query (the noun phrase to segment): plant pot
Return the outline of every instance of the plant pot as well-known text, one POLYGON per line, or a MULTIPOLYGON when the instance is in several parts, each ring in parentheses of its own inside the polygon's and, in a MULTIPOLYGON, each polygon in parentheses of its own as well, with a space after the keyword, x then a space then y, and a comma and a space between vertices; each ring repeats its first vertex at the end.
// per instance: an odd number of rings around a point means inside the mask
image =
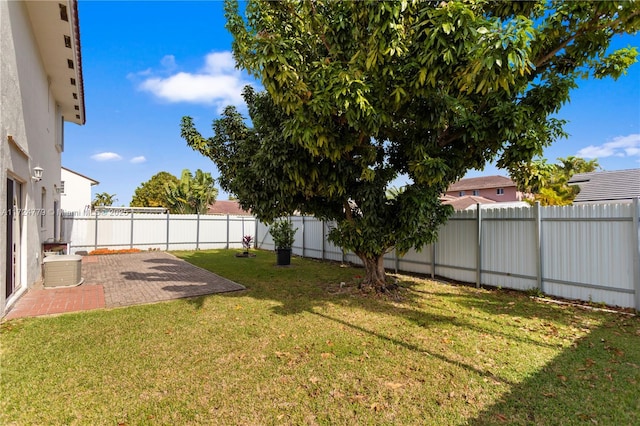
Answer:
POLYGON ((278 248, 277 250, 276 248, 277 256, 277 265, 279 266, 283 266, 290 265, 291 261, 291 248, 278 248))

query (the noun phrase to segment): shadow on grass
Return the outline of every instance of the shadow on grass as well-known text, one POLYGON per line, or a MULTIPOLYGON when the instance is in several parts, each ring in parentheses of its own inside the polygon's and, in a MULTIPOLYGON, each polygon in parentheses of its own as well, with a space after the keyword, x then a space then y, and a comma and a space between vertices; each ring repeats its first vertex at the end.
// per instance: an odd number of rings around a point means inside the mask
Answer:
POLYGON ((475 426, 497 424, 533 425, 538 424, 563 424, 640 425, 640 322, 638 318, 618 316, 598 328, 563 352, 541 370, 523 382, 516 385, 495 404, 468 423, 475 426))
MULTIPOLYGON (((402 282, 401 302, 385 296, 363 295, 354 290, 363 269, 348 267, 313 267, 316 261, 296 258, 292 268, 285 270, 274 268, 275 259, 242 265, 242 272, 236 265, 220 260, 221 253, 191 252, 180 256, 189 261, 245 285, 249 291, 238 294, 228 294, 223 297, 249 297, 279 302, 272 312, 284 316, 305 312, 315 315, 418 353, 422 353, 459 366, 474 375, 506 384, 510 389, 497 402, 486 408, 468 422, 473 425, 500 424, 640 424, 640 318, 621 315, 584 311, 577 314, 576 308, 544 304, 530 299, 526 294, 508 291, 486 291, 443 284, 435 291, 425 291, 412 281, 402 282), (397 316, 419 327, 436 328, 454 326, 453 330, 469 330, 477 336, 488 335, 504 340, 503 350, 512 345, 532 345, 553 350, 558 355, 539 370, 516 382, 470 362, 452 359, 447 353, 416 342, 410 338, 394 337, 329 314, 321 308, 329 303, 397 316), (559 327, 566 335, 557 335, 559 327)), ((268 258, 270 253, 262 253, 258 256, 268 258)))
POLYGON ((416 288, 417 282, 410 280, 400 282, 399 303, 392 296, 370 294, 364 295, 357 290, 357 284, 364 273, 362 268, 337 264, 329 269, 326 262, 294 257, 290 268, 278 268, 275 264, 275 254, 265 251, 258 251, 258 257, 240 262, 233 257, 235 252, 222 250, 211 252, 202 251, 175 253, 180 257, 198 266, 212 271, 247 287, 247 292, 229 293, 227 297, 249 296, 258 299, 275 301, 279 304, 271 309, 278 315, 293 315, 305 312, 312 312, 328 303, 336 303, 377 313, 397 315, 418 326, 429 328, 445 323, 468 328, 479 333, 497 334, 515 341, 557 349, 560 345, 529 338, 518 330, 524 325, 520 323, 520 318, 533 318, 537 321, 555 322, 565 325, 574 325, 574 319, 565 308, 534 302, 525 293, 479 290, 468 288, 461 292, 458 285, 441 285, 437 291, 429 292, 416 288), (429 305, 431 311, 439 312, 437 319, 425 314, 424 305, 429 305), (465 307, 463 314, 451 310, 451 305, 465 307), (498 331, 491 324, 505 328, 504 332, 498 331))

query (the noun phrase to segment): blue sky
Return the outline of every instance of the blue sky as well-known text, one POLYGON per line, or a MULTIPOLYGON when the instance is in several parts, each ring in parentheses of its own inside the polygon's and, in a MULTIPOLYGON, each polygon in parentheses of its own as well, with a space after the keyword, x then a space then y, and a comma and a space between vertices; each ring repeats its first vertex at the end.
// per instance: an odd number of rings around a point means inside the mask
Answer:
MULTIPOLYGON (((254 83, 245 73, 236 70, 230 53, 231 37, 224 27, 223 5, 222 1, 81 1, 79 6, 86 112, 87 122, 83 127, 67 123, 65 130, 65 149, 62 160, 64 166, 100 181, 93 191, 116 194, 117 205, 129 205, 135 188, 162 170, 178 176, 185 167, 193 171, 199 168, 217 177, 217 170, 212 162, 189 148, 180 136, 179 123, 184 115, 192 116, 204 136, 211 136, 211 123, 225 105, 232 104, 241 105, 240 90, 245 84, 254 83)), ((617 83, 610 79, 580 82, 580 88, 573 92, 571 103, 564 106, 559 116, 569 121, 565 128, 570 136, 555 143, 545 151, 545 157, 553 162, 556 158, 577 155, 590 158, 597 157, 605 171, 640 167, 640 64, 636 63, 617 83)), ((617 38, 614 47, 640 46, 640 36, 617 38)), ((483 171, 472 171, 466 176, 475 176, 507 173, 489 166, 483 171)), ((221 191, 217 199, 227 199, 228 195, 221 191)))

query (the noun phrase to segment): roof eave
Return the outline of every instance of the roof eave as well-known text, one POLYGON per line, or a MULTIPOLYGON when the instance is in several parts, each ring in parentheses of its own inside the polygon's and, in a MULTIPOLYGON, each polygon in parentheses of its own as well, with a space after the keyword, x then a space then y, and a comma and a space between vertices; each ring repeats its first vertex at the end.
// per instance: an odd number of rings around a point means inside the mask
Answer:
POLYGON ((53 2, 25 2, 26 7, 45 71, 50 82, 50 89, 56 102, 60 107, 65 121, 71 122, 81 125, 86 123, 84 86, 80 38, 80 32, 77 0, 64 0, 53 2), (64 7, 66 14, 66 19, 62 19, 62 11, 64 7), (65 37, 69 42, 68 46, 65 37))

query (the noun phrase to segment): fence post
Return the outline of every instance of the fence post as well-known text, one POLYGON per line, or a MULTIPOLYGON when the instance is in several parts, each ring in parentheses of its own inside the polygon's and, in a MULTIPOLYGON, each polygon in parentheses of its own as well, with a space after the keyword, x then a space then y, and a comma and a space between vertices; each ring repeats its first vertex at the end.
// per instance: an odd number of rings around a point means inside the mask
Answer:
POLYGON ((197 212, 196 232, 196 250, 199 250, 199 244, 200 218, 200 214, 201 213, 197 212))
POLYGON ((257 244, 258 238, 258 221, 255 217, 253 218, 254 222, 254 237, 255 235, 254 242, 254 248, 258 248, 257 244))
POLYGON ((325 238, 326 240, 325 233, 325 224, 324 220, 321 221, 322 231, 322 259, 324 262, 325 258, 325 238))
POLYGON ((544 293, 543 283, 542 276, 542 231, 541 208, 540 201, 536 201, 534 209, 535 221, 535 241, 536 265, 537 287, 541 293, 544 293))
POLYGON ((169 211, 167 211, 166 228, 166 249, 168 252, 169 248, 170 232, 170 215, 169 211))
POLYGON ((398 274, 399 264, 399 260, 398 256, 397 249, 394 248, 394 264, 395 274, 398 274))
POLYGON ((227 214, 226 217, 226 249, 229 249, 230 228, 230 221, 229 214, 227 214))
POLYGON ((130 225, 130 248, 133 249, 134 230, 134 215, 133 208, 131 212, 130 225))
POLYGON ((431 278, 433 279, 435 278, 436 268, 436 242, 433 242, 431 246, 432 246, 432 255, 431 274, 431 278))
POLYGON ((303 215, 301 216, 302 220, 302 256, 304 259, 305 255, 305 216, 303 215))
POLYGON ((477 220, 477 255, 476 260, 477 264, 476 271, 476 287, 479 288, 481 284, 481 275, 482 257, 481 253, 482 237, 482 219, 481 208, 479 203, 476 204, 477 220))
POLYGON ((640 198, 636 197, 633 201, 632 205, 633 209, 632 218, 633 216, 633 222, 632 229, 634 242, 633 257, 634 271, 633 271, 635 295, 635 309, 640 312, 640 198))
POLYGON ((94 242, 94 249, 97 250, 98 246, 98 211, 96 208, 95 213, 95 223, 94 242))

